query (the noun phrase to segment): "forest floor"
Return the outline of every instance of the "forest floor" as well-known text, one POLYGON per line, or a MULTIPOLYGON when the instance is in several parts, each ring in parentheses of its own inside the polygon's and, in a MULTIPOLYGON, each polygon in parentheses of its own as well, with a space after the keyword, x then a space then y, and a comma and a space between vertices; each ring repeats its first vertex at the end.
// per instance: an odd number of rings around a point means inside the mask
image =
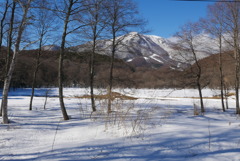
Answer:
POLYGON ((91 114, 91 104, 90 100, 87 96, 89 93, 88 89, 78 88, 65 88, 64 92, 66 108, 71 120, 63 121, 57 96, 58 92, 56 88, 48 89, 44 88, 36 89, 36 96, 33 102, 33 110, 29 112, 30 89, 16 89, 10 92, 9 103, 9 118, 11 123, 7 125, 0 124, 0 160, 79 160, 124 161, 128 160, 145 161, 153 161, 157 160, 166 161, 176 161, 180 160, 199 161, 204 160, 211 161, 240 161, 240 117, 235 114, 235 96, 229 97, 229 108, 226 112, 222 112, 220 99, 216 99, 219 94, 218 90, 205 89, 203 92, 205 109, 206 109, 205 115, 200 113, 197 90, 191 89, 176 90, 172 89, 114 89, 116 96, 113 102, 111 114, 106 114, 107 102, 105 98, 106 91, 101 89, 96 89, 95 93, 99 96, 96 100, 97 112, 91 114), (194 115, 194 106, 197 110, 198 115, 194 115))

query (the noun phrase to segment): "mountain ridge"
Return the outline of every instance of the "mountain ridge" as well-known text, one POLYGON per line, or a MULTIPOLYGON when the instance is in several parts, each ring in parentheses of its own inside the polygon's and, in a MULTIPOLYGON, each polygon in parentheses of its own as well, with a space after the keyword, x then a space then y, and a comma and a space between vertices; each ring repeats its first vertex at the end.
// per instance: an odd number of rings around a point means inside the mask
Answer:
MULTIPOLYGON (((116 58, 121 59, 130 64, 136 67, 149 67, 154 68, 167 67, 173 69, 180 69, 184 68, 188 65, 194 63, 194 61, 185 62, 185 59, 181 57, 178 50, 173 48, 177 43, 177 38, 171 38, 169 39, 154 35, 147 35, 141 34, 137 32, 129 32, 131 33, 117 37, 117 41, 120 42, 116 51, 115 56, 116 58)), ((107 39, 105 40, 97 40, 96 50, 97 54, 106 55, 111 56, 111 47, 112 39, 107 39)), ((91 41, 81 45, 75 46, 70 48, 71 51, 78 52, 85 52, 91 50, 91 41)), ((202 59, 206 57, 211 55, 213 53, 209 53, 206 51, 200 51, 199 49, 198 59, 202 59)), ((203 43, 204 48, 207 48, 206 38, 200 35, 197 41, 203 43)), ((191 58, 193 54, 189 53, 184 53, 187 57, 191 58)))
MULTIPOLYGON (((175 67, 177 66, 177 62, 171 58, 171 57, 168 53, 163 47, 167 48, 171 48, 167 45, 168 40, 161 37, 150 35, 143 35, 136 32, 131 32, 127 34, 117 38, 117 41, 121 41, 116 51, 115 57, 135 66, 135 67, 139 67, 146 66, 156 68, 164 66, 171 66, 175 67)), ((110 56, 111 54, 111 40, 98 40, 97 45, 97 53, 102 55, 106 55, 110 56)), ((73 47, 70 49, 76 52, 85 52, 90 50, 91 46, 91 42, 88 42, 85 44, 73 47)))
MULTIPOLYGON (((131 32, 127 34, 117 37, 116 39, 119 43, 115 54, 115 58, 124 60, 127 63, 136 67, 147 67, 154 68, 167 67, 173 69, 181 70, 186 67, 195 63, 192 53, 187 51, 179 51, 176 47, 179 41, 176 37, 166 38, 154 35, 147 35, 141 34, 137 32, 131 32)), ((199 34, 194 41, 196 45, 197 58, 202 59, 211 55, 217 50, 214 40, 203 34, 199 34), (210 53, 209 50, 213 47, 212 51, 210 53)), ((111 56, 112 47, 111 49, 112 39, 106 39, 104 40, 97 40, 96 44, 96 53, 103 55, 111 56)), ((68 48, 69 51, 81 53, 84 52, 91 52, 92 44, 90 40, 89 42, 80 45, 74 46, 68 48)), ((59 50, 59 47, 53 45, 49 45, 43 48, 46 50, 59 50)))

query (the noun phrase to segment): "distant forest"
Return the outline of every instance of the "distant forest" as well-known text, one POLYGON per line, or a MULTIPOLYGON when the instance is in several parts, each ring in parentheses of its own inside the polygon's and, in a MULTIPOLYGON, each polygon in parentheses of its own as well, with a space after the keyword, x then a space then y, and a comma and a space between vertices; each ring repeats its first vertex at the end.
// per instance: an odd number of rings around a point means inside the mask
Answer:
MULTIPOLYGON (((192 70, 195 70, 195 65, 193 65, 183 71, 171 69, 167 67, 156 68, 156 69, 145 67, 135 67, 119 59, 115 59, 113 83, 114 87, 143 88, 195 88, 194 78, 192 70)), ((64 87, 89 87, 89 65, 88 65, 90 53, 72 53, 70 52, 65 55, 64 66, 64 87)), ((32 83, 35 59, 37 56, 37 50, 25 50, 19 55, 11 86, 15 88, 30 88, 32 83)), ((39 67, 39 72, 37 76, 37 80, 36 87, 57 87, 58 79, 58 51, 43 51, 41 58, 41 63, 39 67)), ((220 87, 218 64, 218 54, 206 58, 200 61, 202 65, 203 71, 202 82, 205 87, 216 88, 220 87)), ((94 86, 100 88, 106 88, 107 86, 110 57, 103 55, 96 54, 96 69, 94 86)), ((227 74, 225 79, 228 83, 228 87, 233 87, 234 83, 234 67, 232 55, 227 52, 224 56, 224 70, 227 74)), ((4 62, 2 61, 1 66, 1 78, 0 84, 3 85, 3 82, 4 62)))

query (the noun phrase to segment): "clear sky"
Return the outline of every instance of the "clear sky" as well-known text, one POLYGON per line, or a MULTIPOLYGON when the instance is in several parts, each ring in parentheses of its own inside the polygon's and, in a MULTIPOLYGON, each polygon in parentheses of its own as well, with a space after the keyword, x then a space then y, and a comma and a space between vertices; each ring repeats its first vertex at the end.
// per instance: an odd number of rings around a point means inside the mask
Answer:
POLYGON ((180 26, 187 22, 192 21, 196 21, 200 18, 206 16, 207 10, 207 6, 214 3, 215 2, 210 2, 202 1, 204 2, 194 1, 185 1, 163 0, 134 0, 137 2, 139 9, 140 14, 145 18, 148 22, 147 28, 151 30, 151 32, 147 34, 151 35, 155 35, 167 38, 172 36, 173 34, 177 32, 180 26))

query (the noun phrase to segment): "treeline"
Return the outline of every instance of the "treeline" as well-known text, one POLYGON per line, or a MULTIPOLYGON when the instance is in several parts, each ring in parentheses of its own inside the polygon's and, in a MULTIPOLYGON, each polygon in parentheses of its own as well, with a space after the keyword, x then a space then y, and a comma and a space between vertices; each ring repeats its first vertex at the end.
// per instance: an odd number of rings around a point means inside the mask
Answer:
MULTIPOLYGON (((184 75, 183 72, 165 67, 157 69, 140 67, 135 67, 119 59, 114 59, 114 64, 113 86, 116 87, 141 88, 181 88, 183 84, 181 79, 184 79, 184 75)), ((90 53, 76 53, 68 52, 65 56, 63 64, 64 73, 63 79, 63 83, 65 87, 89 87, 89 65, 90 53)), ((18 88, 31 88, 32 83, 33 79, 32 74, 34 72, 34 68, 33 68, 38 51, 36 50, 26 50, 21 52, 16 63, 16 67, 12 80, 11 87, 18 88)), ((43 62, 39 65, 38 74, 36 80, 36 87, 54 87, 58 86, 58 51, 43 51, 41 57, 40 61, 43 62)), ((95 73, 95 80, 94 87, 101 88, 106 88, 108 85, 108 80, 109 62, 111 61, 109 56, 102 55, 96 54, 95 61, 96 72, 95 73)), ((0 84, 3 85, 3 77, 0 78, 0 84)), ((4 70, 1 70, 1 77, 3 74, 4 70)))
MULTIPOLYGON (((183 71, 171 69, 167 67, 163 67, 157 69, 141 67, 135 67, 119 59, 115 59, 114 73, 113 80, 114 87, 119 88, 119 87, 126 88, 196 88, 195 84, 195 80, 192 74, 192 70, 196 68, 195 64, 192 66, 183 70, 183 71)), ((64 72, 63 83, 65 87, 89 87, 89 60, 90 53, 74 53, 70 52, 65 55, 65 59, 63 64, 64 68, 64 72)), ((11 87, 18 88, 31 88, 32 82, 32 74, 34 70, 34 61, 37 56, 37 50, 25 50, 19 55, 12 81, 11 87)), ((41 62, 36 80, 36 87, 58 87, 58 51, 43 51, 41 58, 41 62)), ((205 87, 216 89, 220 89, 221 86, 219 76, 219 64, 218 62, 219 54, 215 54, 211 56, 200 60, 200 62, 202 69, 202 74, 201 83, 205 87)), ((94 87, 101 88, 106 88, 108 85, 108 74, 110 57, 108 56, 96 54, 96 63, 95 82, 94 87)), ((223 54, 223 70, 226 72, 225 77, 226 87, 231 90, 234 86, 234 63, 233 52, 223 54)), ((2 85, 4 84, 2 76, 0 83, 2 85)), ((4 71, 1 69, 1 77, 4 71)))

